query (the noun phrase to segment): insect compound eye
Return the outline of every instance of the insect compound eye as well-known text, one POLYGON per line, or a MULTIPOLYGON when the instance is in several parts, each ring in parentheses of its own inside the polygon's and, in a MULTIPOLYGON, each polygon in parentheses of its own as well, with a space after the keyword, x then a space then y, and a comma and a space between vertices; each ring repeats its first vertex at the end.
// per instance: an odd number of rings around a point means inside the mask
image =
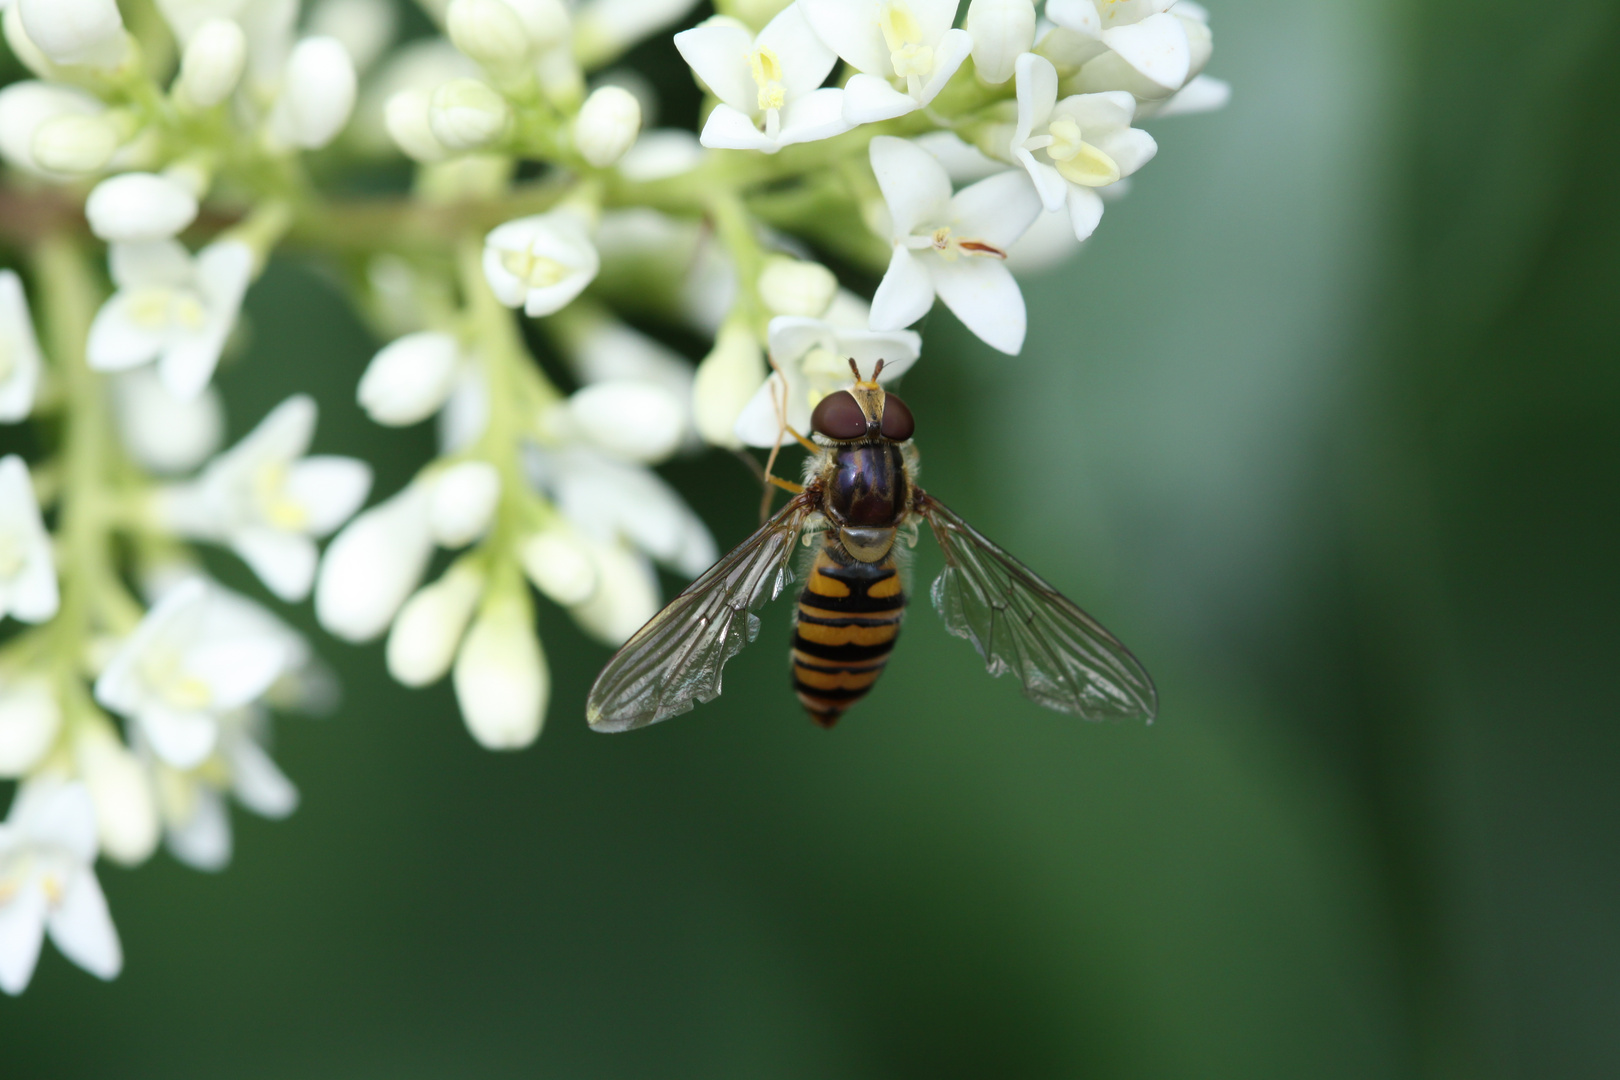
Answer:
POLYGON ((811 420, 812 430, 835 440, 848 440, 860 438, 866 434, 867 424, 865 416, 853 395, 844 389, 825 396, 814 409, 811 420))
POLYGON ((896 395, 891 392, 885 395, 884 410, 881 425, 881 432, 884 438, 895 441, 904 441, 912 437, 915 429, 914 417, 908 406, 896 395))

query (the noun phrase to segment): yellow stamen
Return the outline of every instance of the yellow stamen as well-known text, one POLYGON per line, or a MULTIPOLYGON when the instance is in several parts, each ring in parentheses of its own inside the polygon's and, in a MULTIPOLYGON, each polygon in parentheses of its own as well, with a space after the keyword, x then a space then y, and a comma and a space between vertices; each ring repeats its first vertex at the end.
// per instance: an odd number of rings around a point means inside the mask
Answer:
POLYGON ((903 3, 891 2, 882 6, 879 16, 879 25, 890 52, 891 63, 897 76, 904 78, 912 76, 926 78, 933 70, 933 49, 922 42, 922 32, 914 17, 903 3))
POLYGON ((748 54, 747 58, 757 89, 757 107, 762 112, 783 108, 785 103, 785 87, 782 81, 783 75, 779 59, 771 49, 761 46, 748 54))
POLYGON ((557 284, 567 278, 572 271, 562 263, 544 256, 537 256, 528 251, 505 251, 501 257, 503 267, 532 288, 546 288, 557 284))
POLYGON ((1059 118, 1050 123, 1047 130, 1052 141, 1046 148, 1047 153, 1053 161, 1067 161, 1079 153, 1083 145, 1080 127, 1074 120, 1067 118, 1059 118))
POLYGON ((1056 167, 1063 177, 1073 183, 1089 187, 1100 187, 1117 182, 1121 175, 1118 165, 1110 156, 1088 143, 1082 143, 1075 154, 1066 159, 1055 161, 1056 167))

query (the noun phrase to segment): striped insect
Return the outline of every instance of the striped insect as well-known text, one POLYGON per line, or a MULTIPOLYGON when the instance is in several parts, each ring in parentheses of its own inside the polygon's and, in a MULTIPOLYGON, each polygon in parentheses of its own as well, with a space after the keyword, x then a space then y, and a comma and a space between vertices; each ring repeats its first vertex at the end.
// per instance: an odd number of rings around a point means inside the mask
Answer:
POLYGON ((913 415, 903 401, 876 382, 882 363, 864 380, 852 359, 855 385, 822 398, 811 415, 812 441, 793 433, 811 452, 803 486, 769 478, 794 494, 784 508, 689 586, 626 643, 599 674, 587 702, 587 719, 596 731, 629 731, 675 716, 720 695, 722 667, 758 633, 757 607, 779 595, 792 576, 791 562, 801 542, 815 547, 795 612, 792 654, 793 689, 816 723, 829 728, 875 684, 895 644, 906 605, 902 556, 916 539, 918 522, 929 522, 946 563, 930 594, 949 631, 970 641, 996 676, 1012 671, 1028 696, 1043 706, 1089 719, 1154 717, 1158 703, 1154 683, 1130 652, 1095 620, 918 486, 913 415))

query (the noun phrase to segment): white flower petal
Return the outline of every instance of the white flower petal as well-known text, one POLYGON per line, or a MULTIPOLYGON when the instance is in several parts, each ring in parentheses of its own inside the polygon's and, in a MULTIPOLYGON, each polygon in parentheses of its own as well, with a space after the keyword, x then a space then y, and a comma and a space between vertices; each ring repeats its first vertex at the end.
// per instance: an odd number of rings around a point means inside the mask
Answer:
POLYGON ((0 777, 13 778, 24 775, 50 750, 61 727, 61 709, 48 680, 37 677, 26 677, 13 682, 9 681, 0 686, 0 777))
POLYGON ((1103 200, 1094 189, 1079 185, 1070 185, 1067 200, 1068 212, 1076 240, 1084 241, 1094 232, 1100 222, 1104 209, 1103 200))
POLYGON ((105 980, 115 978, 122 969, 123 957, 120 942, 110 916, 104 895, 92 870, 87 865, 73 876, 62 897, 47 919, 50 936, 58 949, 81 968, 105 980))
POLYGON ((261 816, 271 819, 281 819, 293 812, 299 802, 297 789, 259 745, 246 737, 227 741, 221 748, 231 768, 233 793, 244 806, 261 816))
POLYGON ((835 88, 824 88, 789 100, 781 113, 781 128, 778 145, 787 145, 821 140, 849 131, 852 125, 845 115, 844 104, 845 91, 835 88))
POLYGON ((946 31, 934 49, 934 68, 918 94, 917 101, 920 106, 925 106, 932 102, 958 70, 972 50, 972 37, 963 29, 951 29, 946 31))
POLYGON ((97 850, 94 808, 87 790, 82 784, 62 781, 48 775, 28 782, 20 786, 7 822, 36 842, 65 851, 78 861, 88 863, 94 860, 97 850))
POLYGON ((862 73, 852 76, 844 87, 842 107, 845 120, 852 125, 879 122, 908 114, 921 107, 918 100, 892 86, 883 78, 862 73))
POLYGON ((933 304, 934 287, 923 261, 906 248, 898 246, 894 249, 889 266, 873 298, 870 325, 873 330, 888 331, 903 329, 925 316, 933 304))
POLYGON ((287 666, 288 654, 283 644, 268 635, 227 640, 196 642, 188 652, 185 664, 189 674, 203 682, 211 692, 210 708, 233 709, 260 698, 287 666))
POLYGON ((697 26, 674 35, 674 42, 682 57, 709 89, 723 102, 746 113, 755 111, 758 92, 750 72, 747 57, 754 47, 753 36, 745 25, 731 18, 721 16, 712 18, 697 26))
POLYGON ((700 136, 700 145, 713 149, 748 149, 775 152, 779 144, 760 131, 750 116, 722 102, 711 111, 700 136))
POLYGON ((940 298, 969 329, 988 344, 1002 352, 1015 356, 1021 349, 1026 331, 1026 310, 1020 290, 1012 275, 1000 261, 990 258, 960 258, 954 261, 929 260, 929 273, 940 298))
POLYGON ((1052 212, 1062 208, 1067 198, 1069 183, 1053 165, 1035 159, 1031 152, 1020 147, 1015 152, 1015 157, 1027 172, 1046 211, 1052 212))
POLYGON ((941 130, 915 137, 912 142, 928 151, 945 169, 950 180, 955 183, 966 184, 1009 170, 1008 163, 989 157, 977 148, 965 142, 953 132, 941 130))
POLYGON ((195 276, 192 259, 184 247, 173 239, 160 239, 146 242, 113 244, 109 249, 109 270, 114 283, 121 289, 133 287, 162 285, 183 286, 191 284, 195 276))
POLYGON ((1019 147, 1029 138, 1036 127, 1044 125, 1051 116, 1052 109, 1057 100, 1058 82, 1056 70, 1050 61, 1033 53, 1026 53, 1018 57, 1016 64, 1017 121, 1012 141, 1013 147, 1019 147))
POLYGON ((91 191, 85 206, 85 214, 93 232, 101 239, 114 242, 132 242, 162 240, 175 236, 195 219, 198 209, 196 197, 183 186, 165 177, 147 173, 127 173, 104 180, 91 191))
POLYGON ((19 994, 27 987, 36 966, 45 931, 47 899, 38 881, 28 880, 8 902, 0 905, 0 989, 11 995, 19 994))
POLYGON ((1136 99, 1126 91, 1115 90, 1067 96, 1054 106, 1053 114, 1071 119, 1080 127, 1084 139, 1095 142, 1093 136, 1099 133, 1099 129, 1110 130, 1128 127, 1132 122, 1136 108, 1136 99))
POLYGON ((313 537, 324 537, 350 518, 365 501, 372 483, 372 469, 366 462, 353 458, 331 455, 314 455, 295 462, 288 475, 286 492, 289 498, 305 510, 309 519, 302 530, 313 537))
POLYGON ((232 833, 227 806, 219 793, 200 784, 194 784, 190 804, 191 813, 185 821, 168 825, 165 837, 167 847, 178 860, 195 869, 206 871, 219 871, 227 866, 232 856, 232 833))
POLYGON ((1104 30, 1100 36, 1110 49, 1133 68, 1157 84, 1170 89, 1180 89, 1188 79, 1192 57, 1187 34, 1180 19, 1166 12, 1151 16, 1138 23, 1104 30))
POLYGON ((1159 106, 1150 114, 1156 119, 1214 111, 1225 107, 1231 99, 1231 85, 1225 81, 1200 74, 1174 95, 1159 106))
POLYGON ((858 71, 884 76, 890 74, 889 52, 876 19, 876 6, 867 0, 798 0, 797 6, 802 10, 816 37, 858 71))
POLYGON ((132 297, 122 291, 108 299, 99 310, 92 322, 87 341, 87 363, 95 371, 121 371, 149 362, 161 354, 168 340, 167 328, 155 330, 134 317, 132 297))
POLYGON ((323 627, 352 642, 367 641, 381 634, 422 575, 433 549, 428 517, 432 487, 414 483, 394 497, 360 514, 339 532, 326 551, 319 570, 315 594, 316 615, 323 627))
POLYGON ((782 84, 790 101, 821 87, 837 60, 836 54, 816 37, 799 4, 791 4, 773 18, 761 31, 755 43, 759 47, 768 48, 775 54, 782 69, 782 84))
POLYGON ((909 236, 918 226, 944 223, 951 199, 951 183, 943 167, 925 150, 905 140, 888 136, 877 136, 871 142, 869 152, 872 166, 890 212, 893 237, 909 236))
MULTIPOLYGON (((787 423, 803 434, 807 425, 796 424, 792 409, 804 395, 802 388, 797 394, 791 389, 781 373, 773 372, 758 389, 739 414, 734 425, 734 433, 745 446, 770 447, 776 445, 791 445, 796 440, 782 428, 784 414, 787 423)), ((803 421, 808 419, 807 407, 803 421)))
POLYGON ((142 732, 157 755, 175 768, 188 769, 196 767, 210 755, 217 741, 218 724, 210 713, 178 709, 156 702, 146 702, 137 715, 142 732))
POLYGON ((285 602, 296 603, 308 596, 316 574, 318 555, 314 542, 304 535, 262 526, 254 526, 235 531, 230 538, 231 549, 241 558, 272 593, 285 602))
POLYGON ((963 189, 954 196, 950 205, 950 220, 962 237, 981 240, 1005 252, 1029 227, 1042 210, 1042 203, 1028 175, 1021 171, 1014 170, 987 178, 963 189))

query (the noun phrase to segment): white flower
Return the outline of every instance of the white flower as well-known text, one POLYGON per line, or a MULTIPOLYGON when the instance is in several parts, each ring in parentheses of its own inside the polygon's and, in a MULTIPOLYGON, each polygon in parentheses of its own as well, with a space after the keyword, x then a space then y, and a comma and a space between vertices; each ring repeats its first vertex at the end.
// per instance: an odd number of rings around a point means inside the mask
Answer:
POLYGON ((242 77, 247 61, 247 41, 244 32, 236 22, 223 18, 212 18, 201 24, 186 45, 182 57, 177 89, 181 97, 198 107, 210 108, 224 101, 235 89, 242 77))
POLYGON ((1155 155, 1158 146, 1150 134, 1130 126, 1137 103, 1131 94, 1121 91, 1076 95, 1057 101, 1058 79, 1054 66, 1043 57, 1028 52, 1017 60, 1018 119, 1008 152, 1028 172, 1048 213, 1067 207, 1076 238, 1083 241, 1095 230, 1103 212, 1103 202, 1094 189, 1112 184, 1140 169, 1155 155))
POLYGON ((191 578, 168 590, 114 655, 95 684, 95 697, 102 705, 133 720, 156 755, 176 768, 191 768, 206 759, 216 749, 220 717, 261 697, 286 668, 290 658, 284 637, 269 626, 240 616, 240 605, 215 600, 214 588, 199 578, 191 578))
POLYGON ((863 374, 869 376, 879 359, 885 363, 879 379, 887 384, 905 373, 917 361, 922 341, 917 333, 906 330, 884 332, 837 328, 817 318, 777 317, 769 325, 769 353, 777 369, 760 386, 736 420, 736 436, 747 445, 763 447, 792 444, 793 436, 783 430, 783 422, 802 435, 808 436, 812 409, 822 397, 851 383, 849 359, 853 358, 863 374))
POLYGON ((0 618, 8 614, 22 621, 36 623, 50 619, 58 610, 59 596, 50 538, 44 528, 27 466, 18 455, 9 455, 0 460, 0 618))
POLYGON ((620 160, 637 138, 642 124, 642 108, 636 96, 620 86, 607 85, 598 88, 587 97, 573 124, 574 143, 587 162, 596 168, 605 168, 620 160))
POLYGON ((414 158, 418 150, 424 150, 427 156, 417 160, 439 160, 445 153, 427 127, 428 102, 434 88, 450 79, 477 76, 479 68, 441 36, 409 42, 391 53, 379 69, 367 80, 356 109, 355 121, 351 129, 355 144, 369 153, 381 153, 388 149, 392 140, 414 158), (408 120, 405 126, 417 141, 425 131, 427 139, 419 144, 402 142, 396 125, 408 120), (396 96, 408 104, 394 105, 396 96))
POLYGON ((696 0, 582 0, 574 9, 574 50, 583 67, 594 68, 618 55, 639 42, 679 22, 695 6, 696 0))
POLYGON ((679 447, 687 429, 690 394, 679 396, 656 382, 627 379, 598 381, 575 392, 542 418, 547 434, 559 441, 579 440, 622 460, 652 464, 666 459, 679 447))
POLYGON ((520 546, 520 558, 526 575, 540 592, 559 605, 571 607, 590 599, 597 587, 596 562, 592 555, 590 545, 563 522, 529 536, 520 546))
POLYGON ((52 747, 61 725, 61 708, 49 680, 39 674, 25 674, 18 678, 0 677, 0 777, 13 778, 23 776, 37 764, 52 747))
POLYGON ((571 368, 581 383, 632 382, 652 384, 678 400, 690 400, 694 375, 693 366, 685 357, 658 341, 607 315, 592 311, 580 313, 580 319, 559 322, 571 368))
POLYGON ((354 643, 373 639, 383 632, 422 576, 434 548, 429 520, 431 485, 416 483, 359 515, 330 542, 321 563, 315 590, 315 613, 322 626, 337 636, 354 643))
POLYGON ((787 145, 824 139, 851 129, 852 123, 844 118, 844 90, 820 87, 838 58, 811 30, 799 3, 781 12, 755 37, 744 23, 719 15, 675 36, 675 44, 688 64, 720 100, 705 123, 700 139, 705 147, 775 151, 787 145))
POLYGON ((449 548, 458 548, 470 543, 489 528, 498 506, 501 492, 501 479, 499 471, 487 461, 472 460, 459 463, 445 470, 433 479, 429 520, 434 539, 439 545, 449 548))
MULTIPOLYGON (((435 89, 428 101, 427 121, 429 130, 437 144, 451 152, 464 152, 482 147, 501 137, 511 122, 511 110, 503 96, 481 80, 470 78, 450 80, 435 89)), ((401 134, 410 131, 409 125, 403 123, 404 112, 395 119, 402 124, 401 134)), ((414 138, 408 134, 401 146, 408 149, 414 138)))
POLYGON ((581 219, 566 209, 510 221, 496 228, 486 238, 482 262, 486 278, 497 298, 508 307, 522 307, 529 316, 542 316, 555 313, 578 296, 595 277, 601 264, 581 219))
POLYGON ((696 167, 703 160, 703 148, 697 136, 683 129, 661 128, 643 131, 633 146, 629 148, 617 163, 618 170, 626 179, 639 182, 666 178, 682 174, 696 167))
POLYGON ((590 544, 589 551, 594 567, 595 589, 586 600, 572 606, 570 610, 577 624, 590 635, 610 647, 621 645, 656 614, 661 606, 656 572, 646 558, 620 542, 590 544))
POLYGON ((21 280, 12 270, 0 270, 0 422, 16 422, 28 416, 33 406, 42 363, 42 355, 21 280))
POLYGON ((352 60, 341 43, 330 37, 315 36, 303 39, 293 49, 287 59, 282 89, 269 118, 269 132, 284 143, 305 149, 318 149, 330 143, 346 124, 353 110, 357 89, 357 77, 352 60))
POLYGON ((1201 69, 1209 54, 1209 35, 1203 11, 1195 5, 1175 0, 1049 0, 1045 15, 1058 27, 1042 41, 1041 51, 1066 69, 1096 66, 1085 78, 1084 90, 1128 89, 1147 99, 1161 98, 1185 85, 1201 69))
POLYGON ((1013 76, 1016 57, 1029 50, 1034 42, 1037 22, 1034 3, 1030 0, 971 0, 963 27, 972 39, 972 52, 976 73, 987 82, 998 85, 1013 76))
POLYGON ((698 367, 693 384, 693 412, 697 430, 704 439, 717 446, 737 446, 733 428, 738 416, 753 394, 766 370, 763 354, 753 332, 743 321, 729 321, 719 329, 714 348, 698 367))
POLYGON ((837 279, 830 270, 818 263, 782 255, 773 255, 766 260, 757 280, 757 289, 764 304, 776 315, 818 317, 825 313, 837 290, 837 279))
POLYGON ((0 157, 15 167, 34 174, 61 179, 63 174, 50 168, 35 156, 35 139, 40 130, 69 120, 94 122, 91 128, 77 131, 76 141, 97 143, 84 151, 91 157, 101 154, 103 162, 117 145, 115 137, 95 138, 95 123, 110 131, 104 119, 106 106, 95 97, 77 89, 35 81, 21 81, 0 89, 0 157))
POLYGON ((1025 306, 1018 286, 1003 263, 1008 248, 1021 237, 1041 211, 1041 202, 1027 177, 1015 171, 997 174, 952 194, 950 180, 941 164, 927 151, 902 139, 878 136, 870 145, 871 161, 890 213, 894 254, 872 302, 871 327, 877 330, 899 330, 927 314, 936 294, 971 331, 1000 351, 1015 355, 1022 347, 1026 326, 1025 306))
POLYGON ((460 643, 484 590, 485 576, 480 570, 464 561, 454 565, 438 580, 420 589, 402 606, 391 627, 386 647, 386 660, 390 675, 405 686, 420 687, 435 682, 449 671, 460 643))
POLYGON ((209 382, 234 324, 254 269, 254 252, 242 241, 222 240, 207 246, 194 258, 175 240, 110 246, 110 272, 118 291, 102 306, 90 328, 87 350, 89 366, 98 371, 121 371, 156 360, 160 376, 172 394, 184 398, 196 397, 209 382))
POLYGON ((532 45, 523 22, 514 6, 500 0, 451 0, 445 12, 446 34, 458 50, 476 62, 497 71, 512 70, 530 57, 532 45))
POLYGON ((417 423, 442 408, 453 386, 460 355, 459 345, 453 335, 423 330, 397 339, 377 352, 362 376, 357 389, 358 402, 374 422, 391 426, 402 426, 417 423))
POLYGON ((314 435, 317 410, 314 400, 298 394, 279 405, 247 436, 208 465, 197 480, 169 490, 162 501, 162 512, 178 534, 226 544, 250 566, 270 590, 282 599, 293 603, 307 596, 315 576, 317 553, 314 539, 326 536, 347 520, 364 501, 371 483, 371 467, 357 459, 327 455, 305 456, 314 435))
POLYGON ((383 55, 394 38, 398 27, 398 9, 388 0, 320 0, 309 13, 308 28, 312 34, 331 37, 341 43, 350 56, 357 71, 365 72, 383 55))
POLYGON ((79 724, 73 739, 73 761, 78 774, 84 781, 92 797, 98 834, 103 852, 114 861, 127 866, 137 865, 146 860, 155 849, 160 833, 160 823, 148 772, 135 756, 113 732, 109 721, 98 713, 93 722, 79 724))
POLYGON ((121 946, 93 867, 97 852, 95 816, 88 793, 82 785, 45 777, 21 786, 0 831, 0 989, 14 996, 26 988, 34 971, 45 933, 66 957, 85 970, 106 980, 115 977, 123 967, 121 946))
POLYGON ((126 243, 169 240, 193 222, 198 212, 197 200, 192 192, 172 179, 148 173, 126 173, 103 180, 91 192, 86 202, 85 213, 92 231, 102 240, 126 243))
POLYGON ((116 67, 123 59, 127 49, 123 23, 115 0, 17 0, 23 25, 31 41, 55 63, 66 65, 87 65, 104 68, 116 67))
POLYGON ((151 471, 170 475, 189 472, 218 450, 225 432, 223 406, 217 390, 211 386, 195 397, 187 399, 173 395, 152 368, 144 368, 120 374, 112 383, 114 414, 123 447, 138 464, 151 471))
POLYGON ((467 728, 484 748, 501 750, 518 749, 531 744, 540 734, 549 696, 550 682, 542 647, 533 625, 533 614, 527 596, 519 588, 489 599, 468 631, 454 662, 453 685, 467 728))
POLYGON ((1225 107, 1231 96, 1231 86, 1225 81, 1205 75, 1198 75, 1192 79, 1180 90, 1170 97, 1161 101, 1141 103, 1135 116, 1138 120, 1196 114, 1218 110, 1225 107))
POLYGON ((800 0, 796 6, 802 8, 816 35, 860 74, 851 78, 845 87, 844 114, 850 122, 858 124, 894 118, 930 104, 971 52, 972 40, 967 31, 952 28, 959 0, 800 0))

